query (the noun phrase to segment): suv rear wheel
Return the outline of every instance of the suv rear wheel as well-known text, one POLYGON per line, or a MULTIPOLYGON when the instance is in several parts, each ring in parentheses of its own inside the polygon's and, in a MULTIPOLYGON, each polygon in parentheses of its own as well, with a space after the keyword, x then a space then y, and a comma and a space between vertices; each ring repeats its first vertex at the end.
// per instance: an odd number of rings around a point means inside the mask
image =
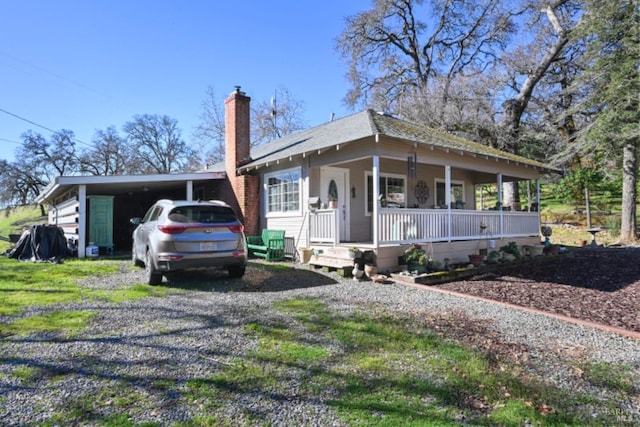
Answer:
POLYGON ((245 267, 230 267, 228 270, 229 276, 233 278, 242 278, 245 273, 245 267))
POLYGON ((161 284, 162 280, 162 274, 158 272, 155 268, 153 264, 153 259, 150 250, 147 250, 146 254, 145 263, 145 279, 148 284, 153 286, 161 284))

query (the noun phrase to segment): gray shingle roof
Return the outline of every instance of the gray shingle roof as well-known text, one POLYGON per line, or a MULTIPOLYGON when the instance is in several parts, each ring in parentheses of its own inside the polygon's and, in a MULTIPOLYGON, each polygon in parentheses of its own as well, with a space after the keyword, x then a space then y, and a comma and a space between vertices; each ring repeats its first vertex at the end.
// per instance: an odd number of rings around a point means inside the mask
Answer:
POLYGON ((405 140, 442 149, 459 150, 469 153, 517 162, 539 168, 546 171, 554 171, 548 165, 477 143, 427 127, 418 123, 411 122, 371 110, 366 110, 283 137, 252 149, 251 154, 251 161, 241 167, 246 170, 279 160, 348 143, 368 137, 383 136, 405 140))

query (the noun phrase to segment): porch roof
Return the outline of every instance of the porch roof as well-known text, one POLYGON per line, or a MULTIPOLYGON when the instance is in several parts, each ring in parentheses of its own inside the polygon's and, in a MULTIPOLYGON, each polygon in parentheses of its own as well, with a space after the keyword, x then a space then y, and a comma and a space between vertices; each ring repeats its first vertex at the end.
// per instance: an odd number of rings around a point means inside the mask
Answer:
POLYGON ((238 168, 239 172, 244 173, 275 162, 297 156, 321 152, 327 149, 357 141, 366 138, 373 138, 377 135, 400 139, 442 150, 453 150, 466 153, 517 163, 536 168, 543 172, 557 172, 557 170, 543 163, 493 148, 433 129, 418 123, 411 122, 369 109, 312 128, 288 135, 252 149, 250 161, 238 168))

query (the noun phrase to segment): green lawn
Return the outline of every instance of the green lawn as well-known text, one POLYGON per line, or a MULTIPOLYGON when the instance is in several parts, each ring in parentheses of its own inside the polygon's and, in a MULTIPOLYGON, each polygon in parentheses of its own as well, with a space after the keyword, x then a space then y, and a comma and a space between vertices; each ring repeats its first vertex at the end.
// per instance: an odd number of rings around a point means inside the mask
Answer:
MULTIPOLYGON (((357 307, 349 314, 334 313, 321 299, 299 297, 273 303, 277 314, 244 323, 245 338, 256 343, 249 352, 221 365, 216 373, 179 382, 155 381, 151 390, 161 394, 169 388, 177 405, 193 405, 195 416, 178 426, 236 425, 235 419, 224 415, 225 402, 243 395, 288 396, 289 375, 294 371, 305 379, 296 393, 298 399, 313 400, 321 396, 346 423, 355 426, 391 426, 460 425, 460 420, 476 425, 614 425, 618 416, 626 416, 614 398, 604 400, 572 391, 561 390, 530 373, 513 352, 495 352, 490 349, 498 344, 480 325, 460 315, 394 312, 381 308, 357 307)), ((171 298, 173 293, 187 291, 168 287, 154 287, 131 283, 112 290, 98 290, 76 284, 78 279, 86 280, 95 275, 112 274, 129 264, 123 261, 93 260, 73 260, 61 264, 31 263, 2 258, 0 262, 0 293, 3 299, 0 315, 13 317, 0 323, 0 336, 21 338, 33 336, 45 330, 71 340, 90 327, 98 313, 95 308, 84 310, 63 308, 65 303, 98 300, 115 302, 154 296, 171 298), (58 307, 45 315, 23 315, 28 307, 54 305, 58 307)), ((109 389, 89 395, 75 394, 71 405, 56 407, 46 425, 138 425, 133 414, 144 402, 137 387, 122 378, 109 384, 109 389), (111 415, 101 418, 95 415, 106 410, 111 415)), ((578 365, 585 372, 584 377, 595 385, 614 391, 621 396, 639 391, 628 380, 628 373, 634 368, 603 363, 578 365)), ((29 387, 48 386, 37 367, 19 363, 10 375, 29 387)), ((247 409, 244 425, 269 425, 247 409)), ((277 273, 290 274, 290 270, 267 266, 277 273)), ((3 349, 0 341, 0 354, 8 354, 3 349)), ((60 377, 74 372, 59 372, 60 377)))

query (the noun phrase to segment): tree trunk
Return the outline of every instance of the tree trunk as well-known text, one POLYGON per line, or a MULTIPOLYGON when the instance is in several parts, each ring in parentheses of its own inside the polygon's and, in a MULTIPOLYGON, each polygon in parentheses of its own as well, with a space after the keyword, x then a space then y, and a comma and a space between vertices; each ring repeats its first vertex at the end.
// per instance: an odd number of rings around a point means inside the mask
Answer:
POLYGON ((516 181, 509 182, 503 183, 503 207, 507 207, 514 211, 520 210, 519 191, 518 182, 516 181))
POLYGON ((41 213, 41 216, 46 216, 47 214, 47 213, 43 204, 39 204, 40 209, 41 213))
POLYGON ((636 243, 636 210, 637 192, 636 188, 637 176, 637 143, 636 139, 631 139, 625 143, 623 150, 623 167, 622 190, 622 201, 621 224, 619 243, 626 244, 636 243))
MULTIPOLYGON (((519 133, 521 120, 531 98, 534 90, 539 81, 543 78, 552 63, 556 61, 562 52, 563 48, 569 41, 567 30, 563 28, 557 16, 557 12, 553 6, 549 5, 545 10, 547 17, 557 34, 557 37, 554 44, 550 46, 544 57, 539 62, 537 68, 530 73, 524 82, 516 98, 505 101, 503 105, 505 109, 502 126, 503 126, 502 138, 504 138, 500 148, 505 149, 514 154, 518 154, 519 148, 519 133)), ((520 206, 518 186, 518 182, 508 182, 503 185, 504 191, 504 195, 503 206, 510 206, 514 210, 519 210, 520 206)))

